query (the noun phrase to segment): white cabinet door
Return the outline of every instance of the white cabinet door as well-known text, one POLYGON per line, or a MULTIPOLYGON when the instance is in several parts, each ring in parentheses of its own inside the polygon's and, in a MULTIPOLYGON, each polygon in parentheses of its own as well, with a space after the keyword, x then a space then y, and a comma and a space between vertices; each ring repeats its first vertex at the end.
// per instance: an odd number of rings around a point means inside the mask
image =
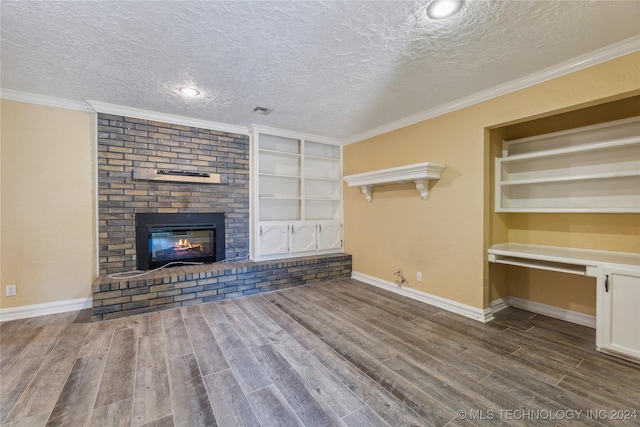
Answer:
POLYGON ((291 226, 291 253, 315 251, 317 250, 317 228, 315 223, 299 223, 291 226))
POLYGON ((259 255, 266 255, 287 254, 289 251, 289 232, 290 226, 285 224, 268 224, 262 223, 259 227, 258 245, 259 255))
POLYGON ((630 267, 603 268, 598 285, 598 293, 600 310, 598 324, 598 347, 602 351, 624 356, 640 361, 640 268, 636 268, 630 267))
POLYGON ((318 224, 318 250, 334 249, 342 248, 342 224, 339 222, 322 222, 318 224))

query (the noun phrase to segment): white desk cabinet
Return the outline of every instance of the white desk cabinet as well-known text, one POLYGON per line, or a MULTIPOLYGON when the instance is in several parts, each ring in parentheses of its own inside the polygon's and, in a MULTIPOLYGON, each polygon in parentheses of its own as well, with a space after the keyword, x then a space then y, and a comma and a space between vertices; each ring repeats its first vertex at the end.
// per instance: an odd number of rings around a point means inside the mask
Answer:
POLYGON ((595 278, 597 287, 596 296, 596 347, 600 351, 635 361, 640 363, 640 254, 580 249, 560 247, 511 243, 494 244, 488 251, 488 257, 490 262, 582 275, 595 278))
POLYGON ((628 356, 640 362, 640 267, 607 266, 603 268, 598 286, 598 303, 600 307, 597 319, 597 327, 598 347, 602 351, 616 355, 628 356))

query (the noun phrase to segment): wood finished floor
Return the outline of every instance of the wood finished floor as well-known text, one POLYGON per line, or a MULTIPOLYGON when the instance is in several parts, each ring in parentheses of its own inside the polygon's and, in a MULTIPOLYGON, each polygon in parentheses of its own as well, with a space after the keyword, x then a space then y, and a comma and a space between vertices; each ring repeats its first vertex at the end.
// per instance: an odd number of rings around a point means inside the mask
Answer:
POLYGON ((351 280, 320 283, 261 295, 91 324, 88 310, 1 323, 0 378, 1 382, 0 423, 7 426, 319 426, 338 426, 580 425, 640 425, 640 413, 635 420, 613 421, 611 410, 640 411, 640 367, 596 352, 592 329, 510 308, 499 313, 495 321, 484 324, 351 280), (464 410, 465 420, 457 415, 464 410))

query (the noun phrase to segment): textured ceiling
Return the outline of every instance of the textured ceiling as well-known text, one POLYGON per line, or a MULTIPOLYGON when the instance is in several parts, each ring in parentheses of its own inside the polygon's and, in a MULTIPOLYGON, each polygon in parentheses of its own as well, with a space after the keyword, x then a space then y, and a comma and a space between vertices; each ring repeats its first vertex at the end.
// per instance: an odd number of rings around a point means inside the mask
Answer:
POLYGON ((241 126, 255 124, 344 139, 488 89, 640 34, 640 1, 497 1, 467 0, 460 14, 448 21, 427 20, 424 11, 427 1, 230 1, 1 1, 1 87, 77 101, 91 100, 241 126), (175 94, 176 88, 189 82, 204 90, 201 99, 185 100, 175 94), (250 111, 257 105, 276 110, 266 117, 250 111))

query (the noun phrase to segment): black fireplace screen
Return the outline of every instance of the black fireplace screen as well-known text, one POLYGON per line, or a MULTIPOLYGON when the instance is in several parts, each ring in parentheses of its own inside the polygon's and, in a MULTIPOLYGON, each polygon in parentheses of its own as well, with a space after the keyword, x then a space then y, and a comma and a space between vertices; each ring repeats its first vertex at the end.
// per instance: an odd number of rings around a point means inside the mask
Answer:
POLYGON ((172 262, 199 262, 206 263, 224 260, 224 214, 136 214, 136 243, 137 265, 138 269, 145 270, 162 266, 172 262))

